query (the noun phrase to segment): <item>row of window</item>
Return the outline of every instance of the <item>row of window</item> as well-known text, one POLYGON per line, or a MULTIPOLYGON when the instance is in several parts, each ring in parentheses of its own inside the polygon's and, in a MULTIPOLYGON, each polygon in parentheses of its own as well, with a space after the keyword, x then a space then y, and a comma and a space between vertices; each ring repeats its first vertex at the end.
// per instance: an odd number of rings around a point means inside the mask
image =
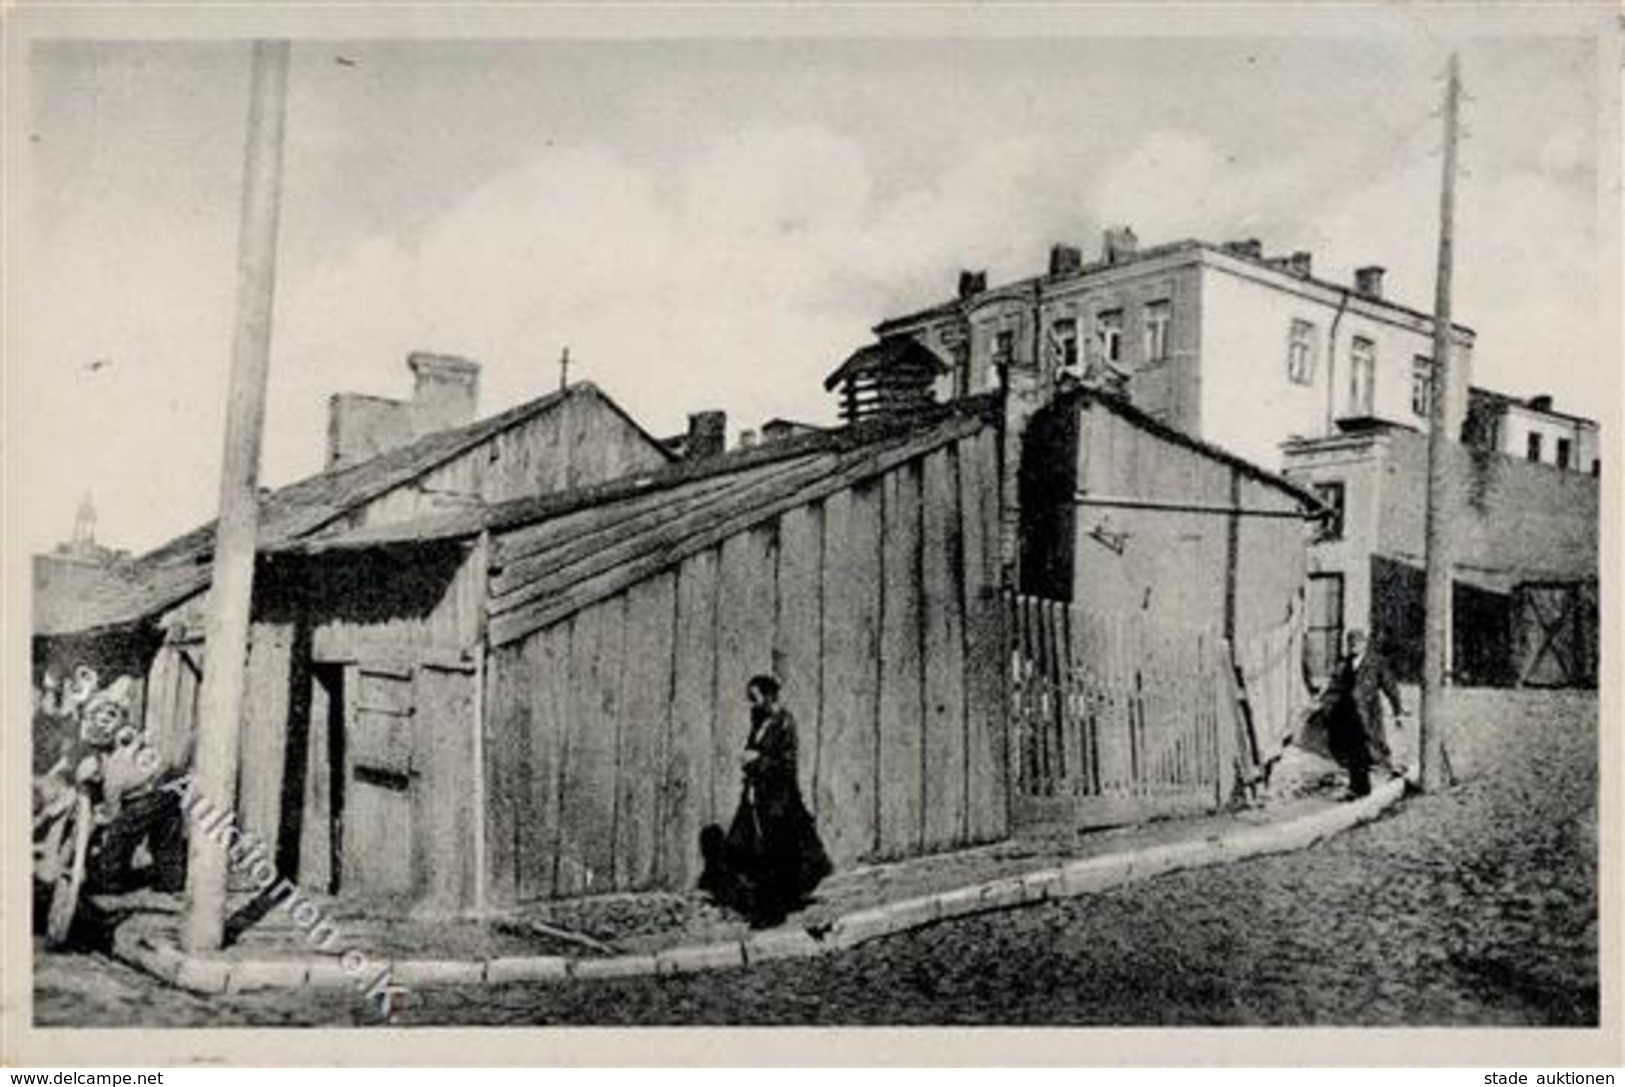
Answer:
MULTIPOLYGON (((1571 438, 1557 438, 1555 444, 1555 465, 1560 468, 1570 468, 1573 462, 1573 448, 1571 438)), ((1537 463, 1543 460, 1544 446, 1542 432, 1530 432, 1526 439, 1526 453, 1528 461, 1537 463)))
MULTIPOLYGON (((1354 336, 1351 342, 1349 356, 1350 369, 1348 414, 1355 416, 1373 415, 1377 354, 1376 343, 1368 337, 1354 336)), ((1287 370, 1289 380, 1300 385, 1314 384, 1317 358, 1317 330, 1313 322, 1295 318, 1290 324, 1287 370)), ((1426 419, 1430 416, 1432 400, 1432 360, 1419 354, 1412 360, 1410 408, 1416 417, 1426 419)))
MULTIPOLYGON (((1143 308, 1142 338, 1144 362, 1164 362, 1170 355, 1171 304, 1165 300, 1149 302, 1143 308)), ((1077 369, 1085 359, 1080 346, 1079 323, 1073 316, 1055 320, 1049 331, 1049 351, 1051 363, 1060 368, 1077 369)), ((1100 311, 1094 318, 1093 333, 1099 359, 1112 364, 1120 363, 1124 356, 1124 311, 1119 308, 1100 311)), ((1013 330, 1001 330, 994 333, 992 354, 995 365, 1007 365, 1015 359, 1015 334, 1013 330)))

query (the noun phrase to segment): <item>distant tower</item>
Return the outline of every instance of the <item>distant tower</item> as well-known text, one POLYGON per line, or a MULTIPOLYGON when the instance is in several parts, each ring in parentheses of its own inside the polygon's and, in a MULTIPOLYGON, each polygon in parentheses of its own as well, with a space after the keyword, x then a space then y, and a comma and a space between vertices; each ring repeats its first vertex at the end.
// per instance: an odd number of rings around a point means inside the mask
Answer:
POLYGON ((52 554, 59 559, 80 564, 108 564, 115 563, 127 557, 125 552, 112 550, 99 544, 96 538, 97 516, 92 496, 88 491, 82 499, 77 509, 72 535, 69 541, 57 545, 52 554))
POLYGON ((72 553, 87 557, 94 556, 97 551, 96 538, 96 525, 97 517, 91 493, 87 491, 83 497, 77 511, 70 547, 72 553))

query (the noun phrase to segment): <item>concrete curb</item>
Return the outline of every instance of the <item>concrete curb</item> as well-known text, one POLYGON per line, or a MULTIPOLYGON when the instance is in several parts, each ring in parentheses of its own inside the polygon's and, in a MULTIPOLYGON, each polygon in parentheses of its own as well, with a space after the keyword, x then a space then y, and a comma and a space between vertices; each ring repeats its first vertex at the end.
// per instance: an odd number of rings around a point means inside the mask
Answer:
MULTIPOLYGON (((395 986, 496 984, 683 974, 743 967, 757 963, 822 956, 946 920, 1097 893, 1154 876, 1298 850, 1380 816, 1403 797, 1407 782, 1395 778, 1376 787, 1369 796, 1284 822, 1237 829, 1206 838, 1081 859, 1020 875, 853 911, 816 928, 796 927, 753 932, 740 940, 600 958, 516 956, 470 961, 403 959, 386 965, 390 983, 395 986)), ((230 960, 220 956, 192 956, 122 925, 113 936, 114 956, 185 990, 210 994, 279 988, 367 987, 335 960, 230 960)), ((367 982, 379 975, 380 963, 371 962, 367 982)))

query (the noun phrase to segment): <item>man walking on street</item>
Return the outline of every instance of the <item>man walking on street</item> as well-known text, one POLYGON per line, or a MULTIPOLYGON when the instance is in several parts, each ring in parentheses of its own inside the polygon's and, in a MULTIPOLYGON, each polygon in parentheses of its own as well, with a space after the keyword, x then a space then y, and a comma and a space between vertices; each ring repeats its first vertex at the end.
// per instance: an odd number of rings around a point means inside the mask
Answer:
POLYGON ((1373 765, 1392 769, 1390 751, 1382 718, 1380 699, 1387 698, 1396 721, 1404 713, 1398 688, 1381 656, 1371 650, 1363 630, 1353 629, 1346 634, 1346 650, 1323 696, 1328 715, 1329 744, 1332 755, 1349 773, 1349 797, 1356 798, 1368 795, 1371 789, 1370 772, 1373 765))

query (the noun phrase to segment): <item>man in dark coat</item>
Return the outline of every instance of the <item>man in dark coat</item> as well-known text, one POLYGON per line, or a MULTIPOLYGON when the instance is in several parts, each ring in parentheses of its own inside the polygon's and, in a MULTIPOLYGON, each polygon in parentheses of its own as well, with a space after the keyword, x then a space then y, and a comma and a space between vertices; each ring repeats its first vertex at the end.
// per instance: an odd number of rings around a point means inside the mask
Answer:
POLYGON ((1398 687, 1380 655, 1370 650, 1364 631, 1348 630, 1345 642, 1346 652, 1339 662, 1322 697, 1328 716, 1329 744, 1332 756, 1349 772, 1349 796, 1360 797, 1370 793, 1370 771, 1373 766, 1391 767, 1391 755, 1383 722, 1380 700, 1386 697, 1396 720, 1404 713, 1398 687))

